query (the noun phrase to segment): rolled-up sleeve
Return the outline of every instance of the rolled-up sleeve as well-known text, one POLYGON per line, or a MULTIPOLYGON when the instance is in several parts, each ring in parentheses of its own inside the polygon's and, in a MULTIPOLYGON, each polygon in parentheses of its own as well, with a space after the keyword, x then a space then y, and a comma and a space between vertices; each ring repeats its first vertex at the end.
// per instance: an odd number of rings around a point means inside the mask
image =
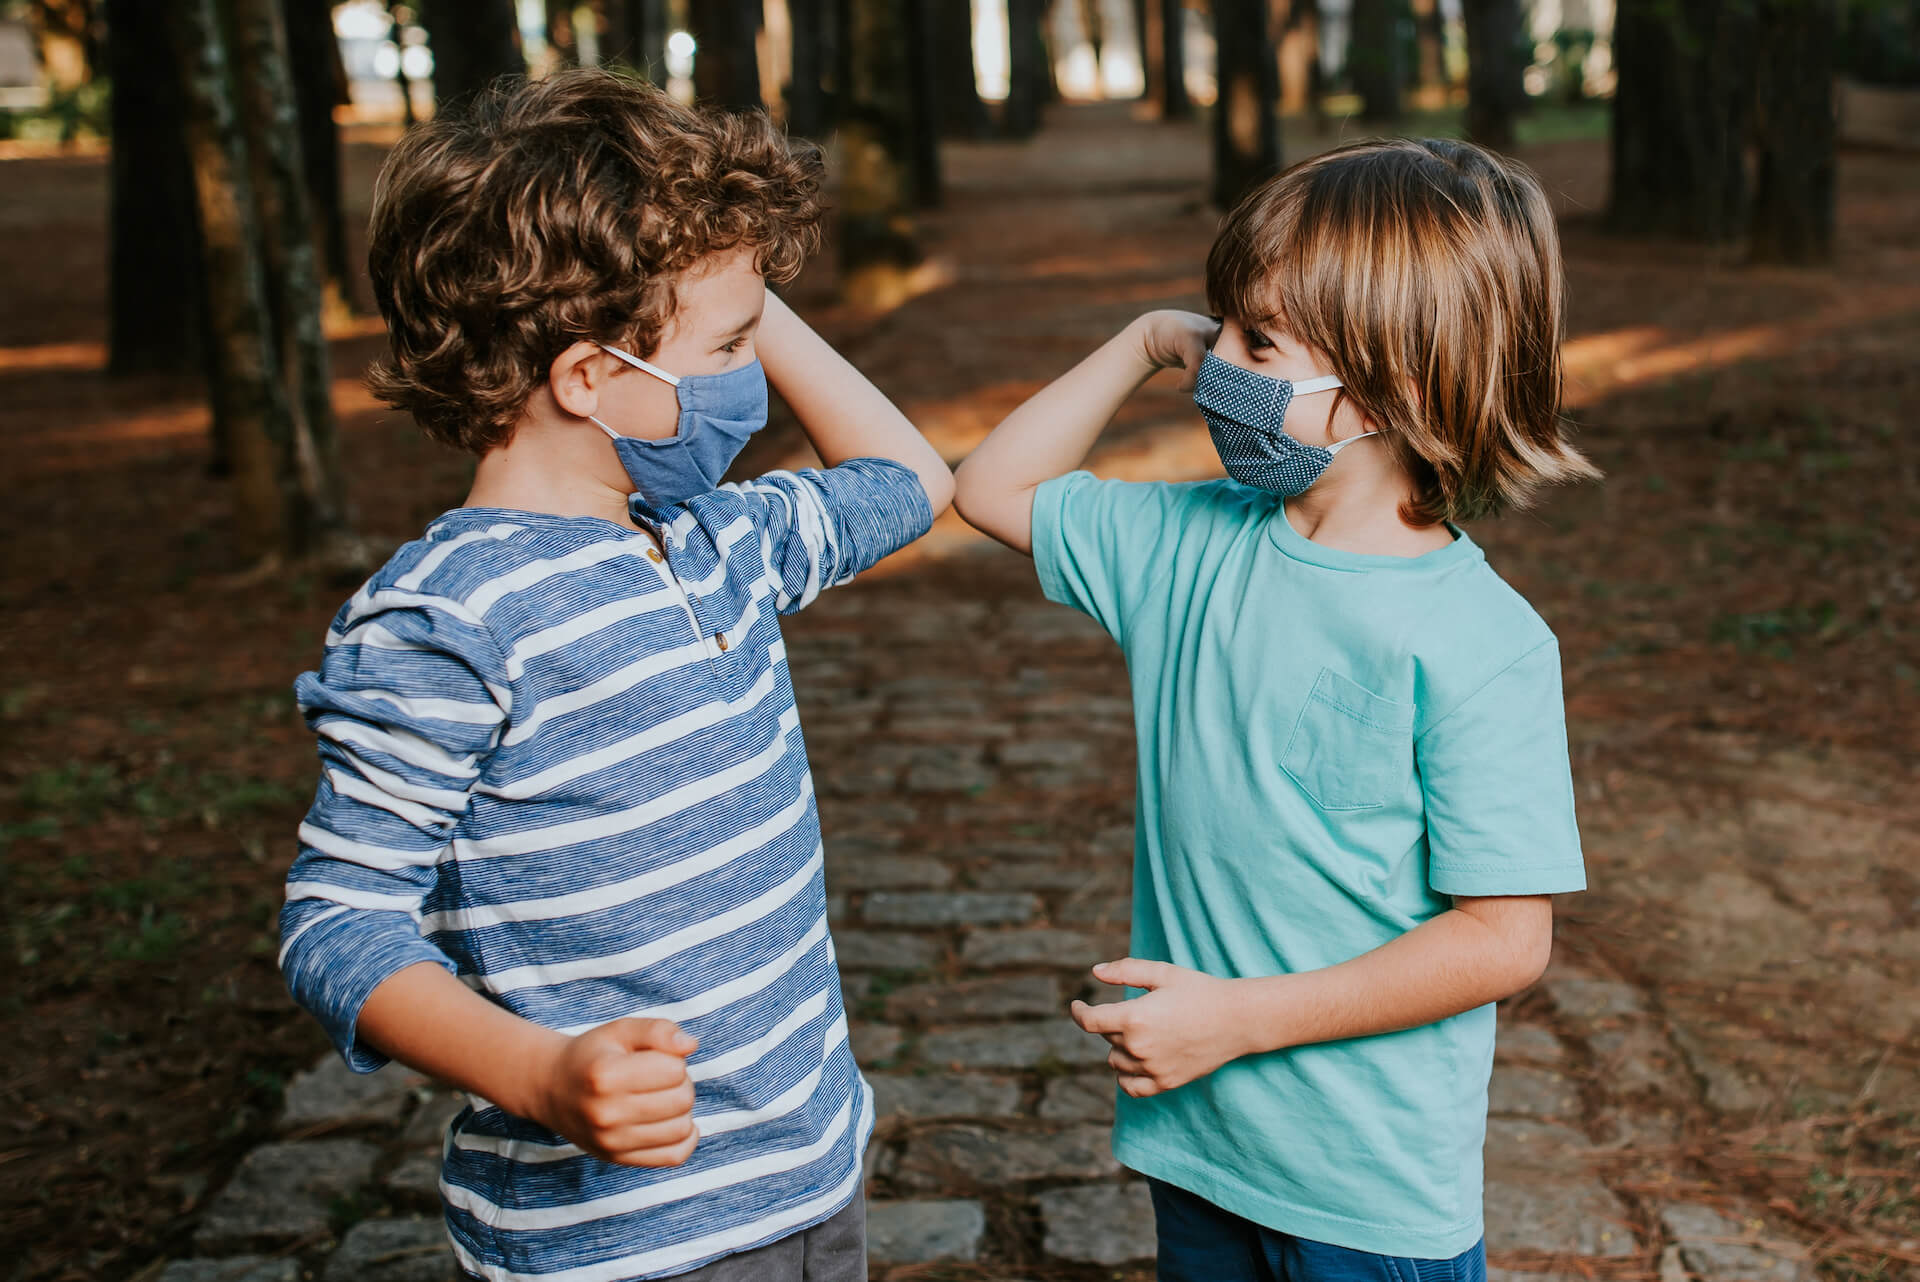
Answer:
POLYGON ((773 472, 731 487, 746 503, 761 536, 763 554, 779 612, 787 615, 805 607, 825 588, 840 585, 924 535, 932 525, 932 513, 923 484, 913 470, 892 460, 862 457, 831 468, 773 472))
POLYGON ((299 852, 288 875, 281 925, 280 965, 294 998, 319 1020, 354 1071, 373 1072, 386 1057, 356 1039, 358 1014, 373 989, 396 972, 423 961, 454 970, 454 963, 420 931, 421 905, 433 887, 455 828, 467 810, 471 787, 498 741, 512 704, 503 662, 484 625, 452 603, 398 593, 355 600, 335 623, 320 670, 302 675, 294 687, 301 710, 319 739, 321 775, 314 803, 299 829, 299 852))

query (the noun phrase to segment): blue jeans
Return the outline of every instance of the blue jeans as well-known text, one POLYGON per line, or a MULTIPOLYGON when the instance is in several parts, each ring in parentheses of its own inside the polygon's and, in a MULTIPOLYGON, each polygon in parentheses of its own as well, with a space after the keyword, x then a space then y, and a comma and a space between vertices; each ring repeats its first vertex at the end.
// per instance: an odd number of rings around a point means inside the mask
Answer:
POLYGON ((1435 1260, 1383 1256, 1303 1239, 1261 1226, 1224 1210, 1195 1195, 1152 1178, 1149 1182, 1157 1222, 1159 1282, 1486 1282, 1484 1241, 1451 1259, 1435 1260))

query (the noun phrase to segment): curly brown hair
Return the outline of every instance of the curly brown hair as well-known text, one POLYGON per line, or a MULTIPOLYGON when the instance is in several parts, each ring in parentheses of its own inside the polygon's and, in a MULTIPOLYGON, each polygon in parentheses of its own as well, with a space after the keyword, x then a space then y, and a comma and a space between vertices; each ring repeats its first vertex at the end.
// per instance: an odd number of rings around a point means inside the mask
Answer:
POLYGON ((410 131, 388 157, 375 187, 368 270, 389 335, 392 356, 369 371, 371 389, 387 404, 410 412, 432 438, 481 454, 504 443, 555 357, 577 341, 603 341, 651 355, 675 307, 674 279, 707 255, 751 247, 759 270, 773 282, 789 281, 819 243, 823 162, 816 146, 784 137, 762 113, 725 114, 692 110, 642 82, 601 71, 577 69, 536 81, 504 80, 462 109, 410 131))
POLYGON ((1228 215, 1207 260, 1206 293, 1215 312, 1247 324, 1280 319, 1294 336, 1326 353, 1349 396, 1383 429, 1383 439, 1416 483, 1404 517, 1415 524, 1467 520, 1527 506, 1541 485, 1597 479, 1599 472, 1571 443, 1560 410, 1565 283, 1554 215, 1537 179, 1518 163, 1462 141, 1398 139, 1356 142, 1302 162, 1252 192, 1228 215))

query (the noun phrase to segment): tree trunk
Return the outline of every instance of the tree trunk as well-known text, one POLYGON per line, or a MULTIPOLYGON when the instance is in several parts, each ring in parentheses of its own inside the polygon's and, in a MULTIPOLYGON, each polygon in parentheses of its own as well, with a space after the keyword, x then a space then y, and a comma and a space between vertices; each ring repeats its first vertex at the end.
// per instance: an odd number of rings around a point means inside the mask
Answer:
POLYGON ((1835 157, 1834 72, 1839 18, 1834 0, 1769 0, 1761 5, 1757 67, 1756 119, 1757 163, 1752 221, 1752 254, 1756 260, 1801 264, 1823 262, 1831 259, 1835 212, 1835 157))
POLYGON ((1755 36, 1751 12, 1713 0, 1621 0, 1616 12, 1613 46, 1618 78, 1613 107, 1611 225, 1625 234, 1675 236, 1714 243, 1732 240, 1744 225, 1749 194, 1743 160, 1752 97, 1751 60, 1755 36))
POLYGON ((630 8, 625 0, 599 0, 592 10, 596 26, 596 45, 599 64, 604 66, 619 63, 631 67, 636 65, 635 32, 632 25, 630 8))
POLYGON ((117 89, 111 98, 109 368, 112 373, 189 372, 202 368, 206 357, 203 271, 194 180, 186 145, 186 108, 178 61, 166 56, 170 34, 168 7, 150 0, 111 0, 106 55, 108 73, 117 89))
POLYGON ((706 104, 738 110, 759 109, 763 104, 759 73, 756 38, 761 22, 760 0, 699 0, 690 7, 690 22, 697 44, 694 67, 694 82, 699 99, 706 104))
POLYGON ((1278 89, 1277 61, 1270 36, 1268 0, 1213 0, 1219 93, 1213 112, 1214 204, 1229 209, 1249 190, 1279 171, 1281 160, 1277 119, 1278 89))
POLYGON ((437 103, 443 108, 481 92, 503 75, 525 75, 526 65, 520 44, 514 0, 420 0, 421 23, 429 33, 434 62, 433 78, 437 103))
POLYGON ((665 67, 667 38, 670 26, 666 0, 612 0, 626 5, 633 48, 634 65, 651 83, 664 86, 667 79, 665 67))
POLYGON ((1382 125, 1396 121, 1403 115, 1402 88, 1406 80, 1400 25, 1404 15, 1406 0, 1354 0, 1350 12, 1350 35, 1348 71, 1353 87, 1363 100, 1362 120, 1382 125))
POLYGON ((987 111, 977 89, 973 42, 973 21, 970 0, 927 0, 931 17, 934 72, 938 89, 937 115, 941 134, 948 138, 979 139, 990 133, 987 111))
POLYGON ((1446 86, 1443 25, 1438 0, 1410 0, 1416 43, 1416 65, 1414 69, 1414 82, 1417 88, 1429 96, 1443 93, 1446 86))
POLYGON ((411 129, 417 122, 417 114, 414 107, 412 84, 405 67, 405 52, 404 27, 393 10, 389 8, 389 40, 400 55, 396 60, 394 74, 397 88, 400 94, 404 127, 411 129))
POLYGON ((942 188, 939 155, 940 124, 938 107, 937 58, 934 48, 933 16, 929 9, 939 0, 900 0, 899 6, 905 46, 910 113, 910 170, 913 201, 917 208, 936 208, 942 201, 942 188))
POLYGON ((1185 0, 1149 0, 1160 7, 1164 67, 1162 118, 1169 120, 1184 120, 1192 117, 1192 104, 1186 88, 1185 0))
POLYGON ((852 301, 869 306, 888 306, 906 297, 908 272, 921 258, 911 214, 913 110, 903 6, 896 0, 851 0, 844 36, 847 42, 849 81, 840 132, 844 159, 839 240, 843 291, 852 301))
MULTIPOLYGON (((1525 66, 1523 16, 1519 0, 1462 0, 1468 59, 1468 102, 1465 121, 1470 139, 1495 150, 1510 150, 1514 144, 1515 120, 1527 103, 1523 80, 1525 66)), ((1623 8, 1633 0, 1623 0, 1623 8)))
POLYGON ((315 212, 306 183, 307 165, 302 152, 302 127, 279 0, 230 0, 236 44, 236 81, 243 110, 268 305, 289 415, 287 442, 292 466, 282 468, 295 487, 286 495, 290 553, 309 551, 313 539, 345 531, 346 515, 331 394, 332 368, 323 322, 322 270, 314 234, 315 212))
POLYGON ((1319 126, 1322 116, 1320 101, 1324 92, 1324 71, 1320 54, 1321 24, 1318 0, 1291 0, 1285 4, 1285 20, 1280 26, 1278 56, 1282 113, 1309 115, 1319 126))
POLYGON ((1137 51, 1142 73, 1141 101, 1158 104, 1162 96, 1161 78, 1164 74, 1164 42, 1159 20, 1159 6, 1152 0, 1130 0, 1137 51))
POLYGON ((1007 0, 1009 55, 1009 82, 1003 120, 1005 131, 1011 138, 1031 137, 1039 128, 1041 106, 1047 86, 1046 49, 1042 28, 1046 11, 1045 0, 1007 0))
POLYGON ((828 0, 788 0, 792 31, 791 73, 787 94, 786 126, 789 132, 808 137, 820 137, 827 131, 827 102, 824 81, 827 65, 827 32, 824 25, 832 8, 828 0))
POLYGON ((216 417, 226 424, 236 504, 236 532, 243 545, 268 551, 285 548, 297 538, 286 497, 293 488, 285 466, 290 460, 289 407, 277 365, 244 140, 230 84, 229 56, 215 0, 179 0, 172 27, 188 104, 188 135, 204 242, 208 306, 222 374, 212 385, 216 417))
POLYGON ((284 0, 287 44, 287 64, 291 69, 299 119, 301 152, 313 219, 313 238, 321 253, 329 306, 342 311, 351 305, 352 293, 344 218, 339 134, 333 110, 347 101, 344 65, 333 29, 330 0, 284 0))

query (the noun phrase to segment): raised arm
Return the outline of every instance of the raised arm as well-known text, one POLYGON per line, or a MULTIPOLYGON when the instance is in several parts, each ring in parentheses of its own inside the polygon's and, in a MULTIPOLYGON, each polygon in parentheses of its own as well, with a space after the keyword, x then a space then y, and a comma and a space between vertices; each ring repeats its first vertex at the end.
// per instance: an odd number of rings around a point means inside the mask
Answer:
POLYGON ((934 517, 952 503, 954 478, 946 463, 892 402, 770 291, 755 345, 771 385, 794 411, 813 446, 830 468, 853 458, 875 457, 893 460, 914 471, 921 481, 934 517))
POLYGON ((1189 390, 1219 325, 1209 318, 1179 311, 1159 311, 1142 316, 1067 373, 1042 389, 1007 417, 962 464, 956 473, 956 504, 963 517, 976 528, 1019 552, 1031 554, 1033 493, 1040 484, 1077 467, 1125 401, 1161 368, 1183 368, 1181 387, 1189 390))

